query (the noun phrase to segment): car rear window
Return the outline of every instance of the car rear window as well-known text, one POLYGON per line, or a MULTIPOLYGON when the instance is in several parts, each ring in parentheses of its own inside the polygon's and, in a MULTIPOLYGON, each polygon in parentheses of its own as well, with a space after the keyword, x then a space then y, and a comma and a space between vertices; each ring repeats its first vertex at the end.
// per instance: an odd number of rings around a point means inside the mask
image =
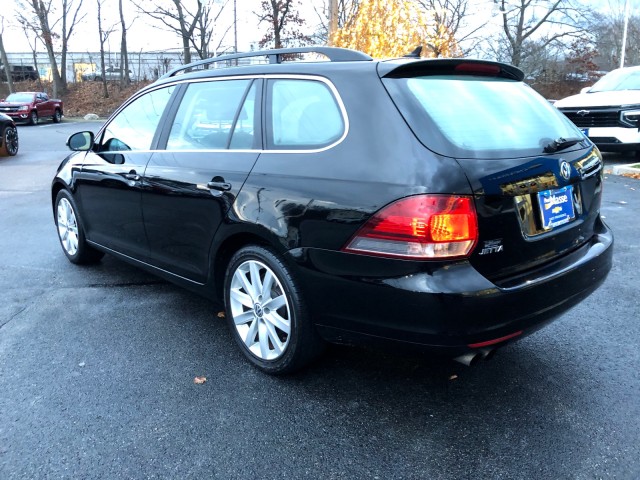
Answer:
POLYGON ((439 75, 404 78, 384 78, 385 85, 401 112, 416 135, 427 147, 440 154, 462 158, 505 158, 542 154, 545 146, 560 138, 573 138, 581 136, 581 132, 549 103, 522 82, 497 78, 451 75, 439 75))

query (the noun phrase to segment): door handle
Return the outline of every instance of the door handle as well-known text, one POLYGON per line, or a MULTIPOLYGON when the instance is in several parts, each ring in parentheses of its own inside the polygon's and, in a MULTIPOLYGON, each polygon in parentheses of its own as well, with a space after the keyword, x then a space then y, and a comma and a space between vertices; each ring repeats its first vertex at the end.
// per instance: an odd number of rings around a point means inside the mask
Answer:
POLYGON ((141 177, 134 171, 132 171, 132 172, 124 174, 124 178, 134 181, 139 181, 141 177))
POLYGON ((228 191, 232 188, 232 184, 222 181, 211 181, 206 184, 209 189, 221 191, 228 191))

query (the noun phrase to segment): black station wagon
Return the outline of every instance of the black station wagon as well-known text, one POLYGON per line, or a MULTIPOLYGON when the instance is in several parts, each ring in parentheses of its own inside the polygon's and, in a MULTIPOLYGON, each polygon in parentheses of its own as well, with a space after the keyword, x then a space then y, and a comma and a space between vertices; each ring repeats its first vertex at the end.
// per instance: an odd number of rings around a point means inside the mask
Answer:
POLYGON ((109 253, 209 297, 224 299, 228 324, 245 356, 266 373, 285 373, 304 366, 321 352, 324 341, 423 347, 468 363, 543 326, 587 297, 604 281, 612 265, 613 236, 599 215, 603 181, 601 154, 594 145, 564 116, 522 82, 524 73, 510 65, 480 60, 406 58, 378 61, 360 52, 321 46, 239 54, 200 61, 174 70, 129 99, 96 134, 81 131, 67 140, 73 153, 62 162, 52 184, 53 211, 63 251, 72 263, 91 263, 109 253), (314 52, 326 61, 289 61, 314 52))

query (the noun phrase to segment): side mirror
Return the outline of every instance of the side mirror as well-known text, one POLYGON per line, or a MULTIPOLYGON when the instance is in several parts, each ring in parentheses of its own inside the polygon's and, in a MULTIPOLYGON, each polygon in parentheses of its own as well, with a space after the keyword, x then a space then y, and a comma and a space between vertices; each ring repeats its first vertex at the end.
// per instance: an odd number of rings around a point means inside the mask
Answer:
POLYGON ((86 151, 90 150, 93 146, 94 142, 94 136, 93 132, 87 131, 79 132, 72 135, 67 139, 66 145, 73 151, 86 151))
POLYGON ((590 91, 591 87, 585 87, 581 89, 580 92, 582 94, 588 93, 590 91))

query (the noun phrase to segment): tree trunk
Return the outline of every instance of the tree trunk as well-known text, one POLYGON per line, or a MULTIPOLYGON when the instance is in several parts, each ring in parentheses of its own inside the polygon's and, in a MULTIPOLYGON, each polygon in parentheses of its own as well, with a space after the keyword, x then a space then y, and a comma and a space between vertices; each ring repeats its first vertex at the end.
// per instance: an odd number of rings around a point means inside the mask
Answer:
POLYGON ((62 33, 61 38, 62 42, 61 55, 60 76, 61 80, 61 84, 63 91, 67 91, 66 65, 67 65, 67 8, 67 0, 63 0, 62 25, 62 33))
POLYGON ((10 68, 7 57, 2 38, 2 34, 0 34, 0 58, 4 67, 4 71, 6 75, 7 79, 8 89, 9 87, 9 93, 14 93, 13 81, 11 75, 10 68))
POLYGON ((129 73, 128 51, 127 49, 126 26, 123 13, 122 0, 119 0, 119 11, 121 26, 121 73, 122 71, 121 85, 129 85, 131 81, 129 73))
POLYGON ((101 0, 97 0, 98 12, 98 25, 100 44, 100 52, 101 68, 102 76, 101 80, 103 87, 103 98, 109 98, 109 93, 108 91, 105 73, 105 53, 104 49, 105 37, 102 27, 101 14, 101 0))
POLYGON ((62 81, 56 60, 53 44, 53 38, 48 21, 48 13, 43 4, 37 0, 32 0, 32 4, 34 11, 37 15, 41 30, 41 37, 45 45, 51 68, 51 72, 53 81, 53 97, 57 98, 59 94, 63 92, 63 86, 62 81))

